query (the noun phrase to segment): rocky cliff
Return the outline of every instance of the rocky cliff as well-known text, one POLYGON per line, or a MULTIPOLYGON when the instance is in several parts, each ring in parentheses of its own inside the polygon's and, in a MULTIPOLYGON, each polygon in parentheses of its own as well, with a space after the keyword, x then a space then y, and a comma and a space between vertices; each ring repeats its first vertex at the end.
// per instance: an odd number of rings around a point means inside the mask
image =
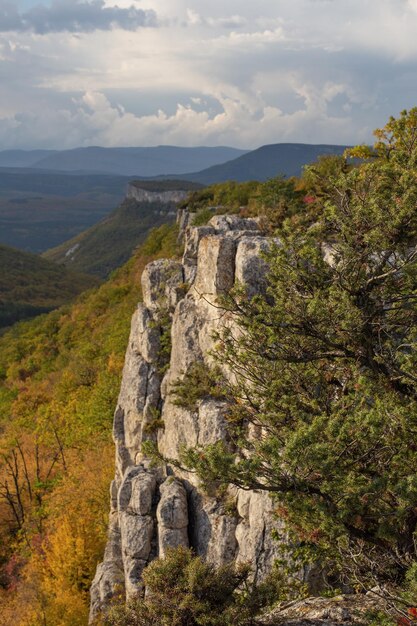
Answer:
POLYGON ((271 538, 271 529, 279 523, 272 516, 272 504, 268 494, 231 489, 228 505, 201 492, 196 476, 170 467, 153 468, 141 449, 142 442, 151 438, 165 458, 177 459, 181 445, 191 446, 213 443, 225 436, 225 403, 220 399, 205 398, 192 408, 178 407, 172 393, 173 385, 196 361, 209 365, 214 344, 213 332, 232 322, 217 304, 218 297, 237 282, 246 284, 251 294, 262 288, 265 266, 259 254, 269 243, 261 234, 256 220, 227 216, 215 216, 206 227, 187 227, 182 263, 170 260, 155 261, 147 266, 142 277, 143 300, 133 317, 120 394, 114 421, 114 438, 116 446, 116 471, 111 490, 111 509, 108 542, 103 561, 98 567, 91 591, 91 619, 103 608, 117 591, 124 587, 128 598, 139 591, 142 571, 153 558, 163 554, 168 546, 192 546, 196 552, 217 565, 234 560, 251 563, 254 579, 262 579, 269 570, 276 555, 276 545, 271 538), (170 325, 171 348, 168 362, 163 358, 166 351, 167 319, 170 325))
POLYGON ((138 202, 144 202, 155 203, 155 202, 167 204, 180 202, 188 196, 190 184, 184 189, 154 190, 147 189, 144 184, 142 188, 138 182, 128 184, 126 196, 129 199, 133 199, 138 202))

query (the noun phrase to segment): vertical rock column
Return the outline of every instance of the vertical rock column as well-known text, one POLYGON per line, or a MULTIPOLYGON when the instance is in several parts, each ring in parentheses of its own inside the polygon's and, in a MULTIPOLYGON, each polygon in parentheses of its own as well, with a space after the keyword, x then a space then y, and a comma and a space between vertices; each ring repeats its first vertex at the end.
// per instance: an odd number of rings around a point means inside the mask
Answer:
POLYGON ((125 577, 126 596, 130 597, 136 594, 140 588, 142 571, 150 560, 152 547, 152 539, 154 535, 154 523, 153 508, 156 491, 156 478, 154 474, 146 470, 141 466, 128 468, 118 494, 119 524, 120 523, 122 555, 125 577))
POLYGON ((161 407, 161 334, 170 330, 161 326, 170 322, 169 318, 182 296, 183 272, 181 264, 175 261, 159 260, 148 265, 142 275, 143 302, 138 307, 132 318, 131 329, 125 360, 120 392, 114 418, 113 434, 116 447, 116 473, 112 486, 108 541, 102 563, 98 566, 91 590, 90 622, 106 607, 113 596, 125 592, 127 597, 134 596, 141 588, 141 575, 144 568, 158 553, 158 542, 156 524, 156 508, 159 497, 159 485, 165 478, 162 473, 147 469, 147 464, 141 453, 141 445, 144 440, 157 438, 151 424, 158 418, 161 407))
POLYGON ((157 511, 159 554, 161 557, 165 556, 167 549, 182 546, 188 547, 189 543, 188 536, 188 524, 189 518, 188 514, 187 493, 181 481, 170 476, 160 487, 160 499, 157 511))

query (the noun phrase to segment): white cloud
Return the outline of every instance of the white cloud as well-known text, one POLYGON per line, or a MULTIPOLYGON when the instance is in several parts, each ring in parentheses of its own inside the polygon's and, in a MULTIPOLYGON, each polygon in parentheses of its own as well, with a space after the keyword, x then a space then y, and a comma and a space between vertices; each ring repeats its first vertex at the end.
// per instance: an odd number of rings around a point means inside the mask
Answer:
POLYGON ((330 141, 335 130, 341 134, 341 139, 347 140, 353 130, 352 121, 345 118, 328 118, 318 92, 307 85, 299 85, 298 90, 303 99, 303 107, 291 114, 284 114, 279 108, 266 105, 261 101, 238 99, 220 90, 217 98, 221 112, 211 115, 206 111, 197 111, 192 104, 178 104, 176 111, 170 115, 160 109, 152 115, 137 116, 119 106, 111 105, 105 95, 99 92, 86 92, 80 99, 74 100, 74 110, 62 109, 53 113, 46 111, 37 115, 37 124, 33 125, 33 116, 27 115, 0 119, 0 139, 3 143, 11 132, 35 145, 50 145, 56 126, 60 127, 62 136, 66 138, 61 147, 80 145, 147 145, 168 144, 195 145, 199 144, 218 145, 227 142, 243 147, 271 142, 271 138, 278 136, 281 141, 298 139, 300 142, 312 123, 319 125, 322 141, 330 141))

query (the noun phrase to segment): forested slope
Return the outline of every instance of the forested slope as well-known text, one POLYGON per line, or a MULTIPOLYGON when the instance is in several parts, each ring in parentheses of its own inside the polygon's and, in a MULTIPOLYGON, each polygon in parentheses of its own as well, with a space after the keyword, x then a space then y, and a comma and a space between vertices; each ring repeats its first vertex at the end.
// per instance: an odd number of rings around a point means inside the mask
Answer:
POLYGON ((176 251, 176 233, 174 227, 164 226, 150 234, 147 242, 112 279, 97 289, 81 296, 75 303, 28 322, 16 325, 0 339, 0 566, 0 604, 3 624, 24 626, 47 625, 86 625, 89 585, 104 546, 108 505, 108 489, 113 462, 113 447, 111 441, 111 422, 119 387, 131 315, 140 296, 139 278, 144 265, 153 258, 173 255, 176 251))
POLYGON ((23 252, 0 244, 0 328, 7 326, 23 319, 30 318, 58 307, 74 299, 78 294, 87 289, 98 285, 99 279, 72 271, 64 267, 30 253, 23 252))

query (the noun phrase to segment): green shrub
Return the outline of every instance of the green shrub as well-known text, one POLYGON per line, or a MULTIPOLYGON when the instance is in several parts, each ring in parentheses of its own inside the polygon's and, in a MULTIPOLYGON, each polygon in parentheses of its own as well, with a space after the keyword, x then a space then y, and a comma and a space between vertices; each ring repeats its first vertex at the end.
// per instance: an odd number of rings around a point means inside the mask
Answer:
POLYGON ((223 380, 222 372, 218 366, 210 368, 207 364, 202 361, 195 361, 188 368, 183 377, 174 381, 172 393, 175 397, 174 404, 192 411, 197 410, 200 400, 206 397, 210 397, 218 399, 224 398, 221 381, 223 380))
POLYGON ((200 210, 194 215, 194 218, 191 225, 195 226, 201 226, 206 225, 213 216, 214 215, 214 211, 209 208, 204 208, 200 210))
POLYGON ((168 550, 166 558, 153 561, 146 569, 142 577, 147 589, 146 597, 138 599, 127 606, 117 606, 112 609, 105 621, 106 626, 225 626, 245 624, 255 610, 249 594, 244 592, 249 589, 246 583, 249 573, 249 568, 245 566, 236 567, 230 564, 216 570, 212 565, 206 563, 200 558, 193 555, 192 551, 182 547, 168 550))

